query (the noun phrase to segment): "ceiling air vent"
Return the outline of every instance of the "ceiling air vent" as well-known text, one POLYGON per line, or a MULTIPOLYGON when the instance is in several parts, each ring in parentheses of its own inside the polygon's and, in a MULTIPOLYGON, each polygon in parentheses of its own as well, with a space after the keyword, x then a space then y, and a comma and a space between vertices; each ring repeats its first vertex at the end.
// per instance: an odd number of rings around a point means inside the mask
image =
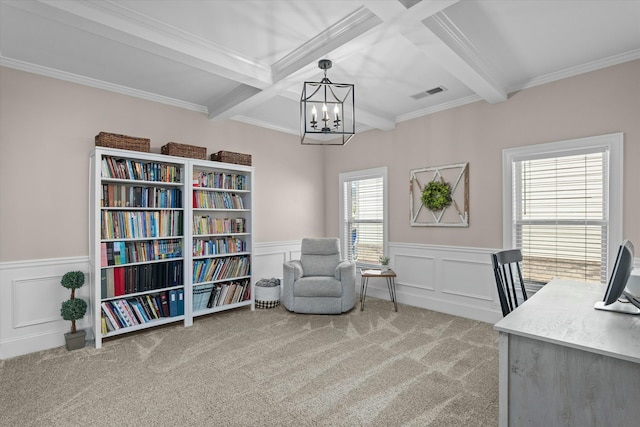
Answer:
POLYGON ((411 96, 413 99, 418 100, 447 90, 444 86, 439 86, 422 92, 420 92, 411 96))

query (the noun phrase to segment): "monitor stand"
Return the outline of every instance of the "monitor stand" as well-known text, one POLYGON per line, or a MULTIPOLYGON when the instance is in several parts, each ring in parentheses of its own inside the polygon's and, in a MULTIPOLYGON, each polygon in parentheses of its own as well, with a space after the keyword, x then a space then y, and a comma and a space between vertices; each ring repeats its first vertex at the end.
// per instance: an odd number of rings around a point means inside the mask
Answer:
POLYGON ((618 300, 608 305, 604 305, 604 301, 599 301, 595 303, 594 308, 598 310, 609 311, 627 314, 636 315, 640 315, 640 307, 636 306, 640 303, 640 301, 632 301, 624 296, 621 296, 618 300))

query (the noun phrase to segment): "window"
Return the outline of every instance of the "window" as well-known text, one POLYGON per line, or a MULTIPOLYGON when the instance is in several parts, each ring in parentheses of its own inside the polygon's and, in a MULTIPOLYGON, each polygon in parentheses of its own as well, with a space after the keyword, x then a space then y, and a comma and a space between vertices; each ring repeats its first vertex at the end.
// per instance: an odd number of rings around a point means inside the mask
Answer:
POLYGON ((583 281, 606 282, 609 268, 609 259, 615 259, 615 252, 622 239, 622 133, 505 150, 503 154, 504 184, 503 194, 504 204, 503 214, 505 219, 503 235, 505 248, 521 248, 523 256, 523 275, 530 289, 535 290, 555 277, 583 281))
POLYGON ((340 215, 342 252, 345 258, 356 261, 358 265, 378 265, 380 256, 386 254, 387 232, 387 208, 386 197, 387 167, 344 173, 339 174, 340 188, 340 215))

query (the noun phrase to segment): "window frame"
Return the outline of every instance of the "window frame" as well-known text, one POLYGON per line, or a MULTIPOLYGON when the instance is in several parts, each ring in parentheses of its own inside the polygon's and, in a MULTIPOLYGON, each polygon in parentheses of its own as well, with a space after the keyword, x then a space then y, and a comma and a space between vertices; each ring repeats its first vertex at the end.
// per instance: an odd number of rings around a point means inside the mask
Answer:
MULTIPOLYGON (((388 257, 388 168, 385 166, 381 167, 339 173, 339 212, 338 214, 339 222, 342 257, 346 259, 346 248, 348 236, 345 236, 345 219, 343 215, 345 211, 345 204, 344 183, 349 181, 369 179, 382 177, 383 185, 383 255, 388 257)), ((380 264, 374 264, 359 262, 355 261, 358 268, 365 268, 378 266, 380 264)))
POLYGON ((516 247, 513 240, 514 210, 512 203, 513 197, 513 166, 515 161, 526 160, 545 157, 557 157, 574 154, 578 154, 603 148, 608 154, 608 205, 605 212, 608 224, 608 229, 606 241, 607 249, 607 276, 609 278, 618 247, 623 238, 623 132, 603 135, 504 149, 502 155, 503 207, 502 211, 503 221, 503 248, 507 249, 516 247))

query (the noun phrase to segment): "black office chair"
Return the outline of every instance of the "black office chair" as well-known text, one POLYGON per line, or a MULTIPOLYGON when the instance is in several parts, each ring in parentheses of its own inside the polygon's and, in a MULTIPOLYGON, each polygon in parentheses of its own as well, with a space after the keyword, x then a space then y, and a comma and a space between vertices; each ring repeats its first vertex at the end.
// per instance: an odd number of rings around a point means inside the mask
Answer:
POLYGON ((497 252, 492 254, 493 268, 497 286, 499 299, 504 317, 518 306, 518 299, 516 293, 516 289, 518 282, 521 290, 524 302, 527 300, 527 294, 525 288, 521 270, 522 254, 519 249, 514 249, 497 252))

